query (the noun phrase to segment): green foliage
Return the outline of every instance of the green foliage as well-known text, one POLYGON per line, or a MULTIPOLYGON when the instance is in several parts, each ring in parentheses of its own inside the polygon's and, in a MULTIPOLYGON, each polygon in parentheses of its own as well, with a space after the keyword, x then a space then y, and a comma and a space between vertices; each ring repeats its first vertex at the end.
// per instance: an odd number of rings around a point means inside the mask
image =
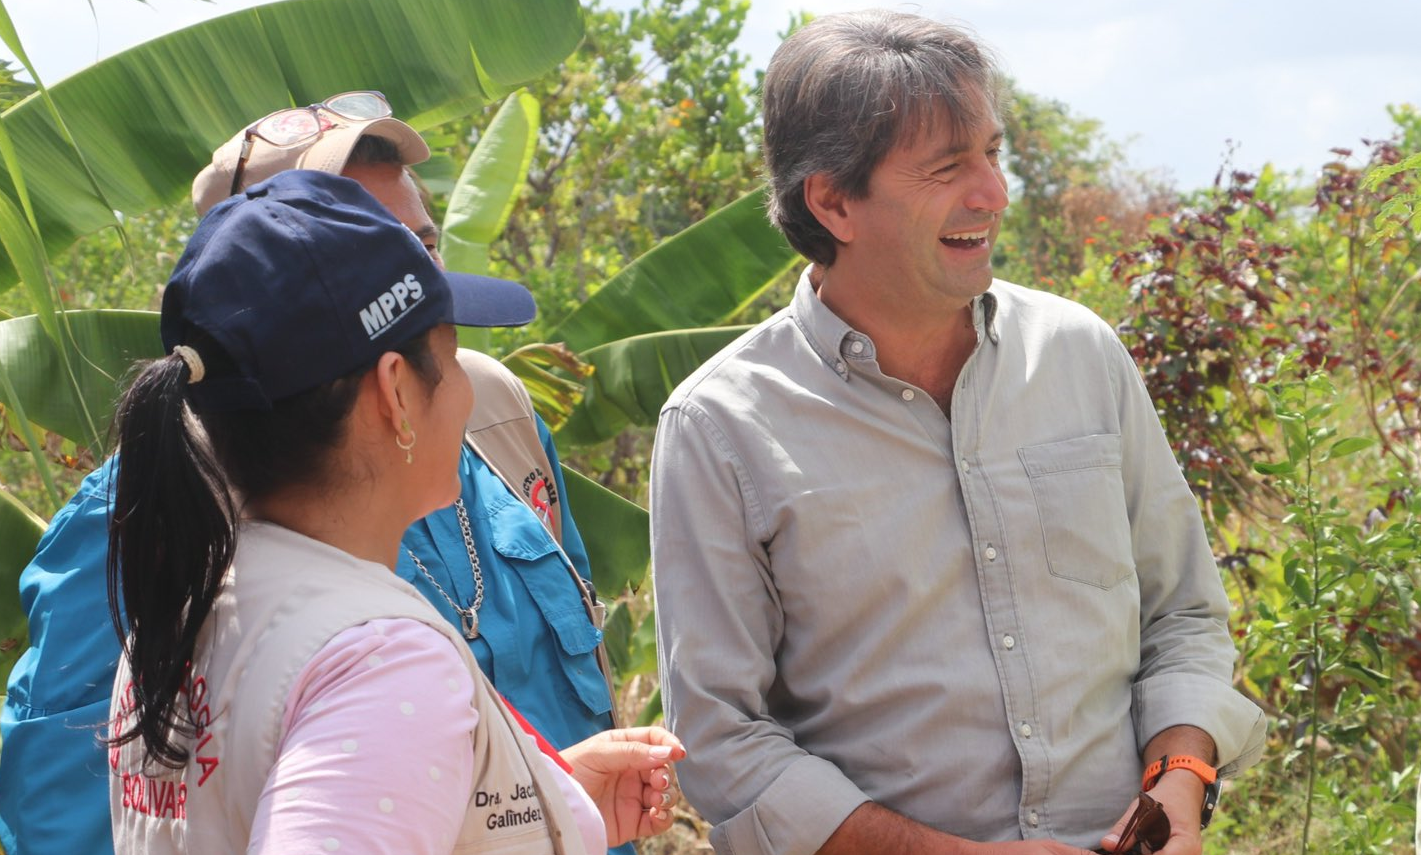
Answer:
MULTIPOLYGON (((585 12, 587 38, 557 73, 529 86, 541 107, 542 123, 525 190, 501 237, 491 248, 491 273, 524 281, 538 296, 541 317, 526 331, 513 334, 518 340, 560 340, 550 331, 633 259, 756 186, 755 104, 745 70, 748 57, 731 47, 741 30, 749 4, 744 0, 643 0, 641 7, 624 12, 601 9, 594 1, 585 12)), ((448 128, 456 157, 477 135, 469 125, 448 128)), ((474 128, 487 120, 474 118, 474 128)))
MULTIPOLYGON (((1339 393, 1326 374, 1312 371, 1299 379, 1285 379, 1265 386, 1281 440, 1280 460, 1254 463, 1255 469, 1273 481, 1284 501, 1280 550, 1255 569, 1244 592, 1247 619, 1239 622, 1246 665, 1246 685, 1274 710, 1277 748, 1268 761, 1280 765, 1276 772, 1300 786, 1296 851, 1390 852, 1410 837, 1411 794, 1415 785, 1419 672, 1412 625, 1417 609, 1417 576, 1421 561, 1421 499, 1406 496, 1400 475, 1382 489, 1383 503, 1369 510, 1345 501, 1347 458, 1377 444, 1373 437, 1338 436, 1339 393)), ((1298 361, 1292 357, 1279 367, 1281 377, 1294 377, 1298 361)))
MULTIPOLYGON (((1099 121, 1073 115, 1065 104, 1013 88, 1003 118, 1008 148, 1005 162, 1011 200, 994 253, 993 264, 998 277, 1045 290, 1061 291, 1083 269, 1098 247, 1127 245, 1143 236, 1151 220, 1168 214, 1175 205, 1174 195, 1162 182, 1124 169, 1124 148, 1106 138, 1099 121)), ((1092 289, 1096 310, 1113 317, 1120 301, 1110 298, 1106 289, 1092 289)))
POLYGON ((598 591, 613 598, 641 586, 650 560, 650 538, 647 514, 642 507, 603 490, 598 484, 572 469, 564 467, 563 471, 570 507, 578 508, 578 528, 583 537, 590 555, 600 559, 593 562, 593 581, 598 591))
MULTIPOLYGON (((18 500, 4 491, 0 491, 0 541, 32 555, 45 528, 44 522, 18 500)), ((27 645, 27 622, 17 597, 3 596, 0 600, 0 686, 27 645)), ((0 561, 0 590, 17 591, 21 565, 0 561)))
MULTIPOLYGON (((1400 185, 1382 205, 1375 218, 1376 233, 1369 239, 1369 243, 1401 237, 1404 230, 1409 228, 1413 235, 1421 228, 1421 189, 1421 152, 1416 152, 1398 162, 1378 164, 1369 171, 1363 181, 1363 188, 1374 193, 1390 182, 1400 185)), ((1412 107, 1391 109, 1392 118, 1399 124, 1421 125, 1421 115, 1412 107)))
MULTIPOLYGON (((14 169, 22 169, 48 255, 72 243, 77 237, 115 224, 114 210, 134 215, 174 202, 186 194, 192 178, 233 130, 278 105, 309 102, 351 88, 376 88, 386 93, 412 125, 421 130, 466 115, 552 67, 580 41, 583 29, 576 0, 462 3, 456 0, 303 0, 238 11, 139 45, 55 84, 51 100, 31 98, 6 111, 4 126, 14 142, 14 153, 3 153, 6 170, 0 173, 0 193, 19 200, 14 169)), ((0 285, 13 278, 0 268, 0 285)))
POLYGON ((440 254, 450 269, 485 275, 489 266, 488 245, 500 235, 519 196, 518 190, 529 167, 539 125, 539 104, 524 90, 519 90, 504 101, 485 130, 452 189, 443 220, 439 248, 440 254))
POLYGON ((1263 446, 1269 415, 1253 384, 1273 376, 1277 358, 1289 343, 1279 328, 1295 325, 1306 335, 1314 331, 1309 318, 1292 315, 1294 300, 1283 263, 1293 250, 1284 240, 1271 240, 1277 206, 1285 204, 1290 192, 1267 171, 1261 178, 1236 172, 1228 186, 1200 196, 1134 248, 1119 253, 1109 263, 1109 278, 1125 288, 1129 299, 1118 331, 1140 368, 1186 477, 1217 523, 1236 510, 1249 510, 1256 502, 1256 481, 1249 472, 1248 458, 1263 446))
MULTIPOLYGON (((105 415, 116 393, 117 364, 158 345, 151 333, 113 335, 115 324, 91 323, 68 312, 78 292, 102 289, 96 276, 84 276, 81 284, 60 282, 48 258, 79 236, 115 224, 117 237, 129 250, 122 211, 142 213, 174 200, 232 129, 274 105, 318 98, 332 91, 376 85, 414 112, 410 123, 422 128, 458 117, 547 69, 573 48, 582 35, 581 13, 574 0, 539 0, 470 4, 433 0, 388 4, 353 0, 308 0, 235 13, 141 45, 67 79, 51 92, 37 81, 39 97, 25 98, 0 114, 0 223, 0 291, 19 277, 29 317, 6 320, 0 366, 0 473, 7 503, 22 497, 52 511, 63 498, 53 463, 72 473, 103 452, 105 415), (33 457, 33 479, 17 477, 15 446, 33 457)), ((33 552, 20 537, 0 542, 0 579, 13 576, 33 552)), ((0 38, 35 76, 4 5, 0 2, 0 38)), ((7 96, 17 94, 8 64, 3 75, 7 96)))
POLYGON ((721 323, 735 316, 771 282, 800 260, 779 233, 766 222, 762 192, 756 189, 645 253, 607 282, 552 331, 553 337, 579 350, 628 336, 721 323))
POLYGON ((35 91, 34 85, 25 81, 17 79, 16 70, 8 60, 0 59, 0 113, 35 91))

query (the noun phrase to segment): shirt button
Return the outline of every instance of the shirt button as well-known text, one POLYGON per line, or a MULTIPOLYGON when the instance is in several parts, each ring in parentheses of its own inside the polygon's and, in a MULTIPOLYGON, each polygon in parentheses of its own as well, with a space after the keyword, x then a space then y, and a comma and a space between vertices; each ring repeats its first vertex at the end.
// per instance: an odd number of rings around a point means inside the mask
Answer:
POLYGON ((845 363, 841 360, 835 362, 835 370, 841 373, 845 371, 845 363))
POLYGON ((904 401, 912 401, 915 397, 915 392, 911 389, 905 389, 901 391, 901 396, 904 401))
POLYGON ((864 342, 855 340, 850 345, 850 351, 855 354, 861 354, 865 348, 864 342))
POLYGON ((1031 727, 1028 723, 1023 722, 1019 728, 1020 735, 1024 738, 1031 738, 1033 731, 1031 727))
POLYGON ((961 471, 965 474, 969 473, 971 469, 970 463, 966 460, 962 460, 960 464, 961 471))
POLYGON ((1033 810, 1028 813, 1028 824, 1034 828, 1039 826, 1039 814, 1033 810))
POLYGON ((994 561, 997 556, 997 551, 994 547, 989 545, 984 551, 984 555, 988 561, 994 561))
POLYGON ((1010 635, 1004 635, 1002 642, 1004 647, 1009 650, 1013 649, 1016 643, 1014 637, 1010 635))

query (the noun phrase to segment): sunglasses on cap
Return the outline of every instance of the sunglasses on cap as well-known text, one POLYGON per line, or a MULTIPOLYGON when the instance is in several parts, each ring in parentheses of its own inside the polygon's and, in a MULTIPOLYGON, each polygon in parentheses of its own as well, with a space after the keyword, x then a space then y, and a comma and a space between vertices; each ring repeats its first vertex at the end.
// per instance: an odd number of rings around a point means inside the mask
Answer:
POLYGON ((229 196, 239 192, 244 173, 255 139, 260 139, 274 146, 283 147, 294 145, 319 136, 333 124, 319 112, 324 111, 350 121, 366 121, 390 117, 393 111, 383 93, 371 90, 346 92, 304 107, 282 109, 269 114, 251 125, 245 130, 240 153, 234 171, 229 196))
POLYGON ((1157 852, 1167 844, 1171 833, 1171 825, 1162 805, 1144 792, 1139 792, 1137 805, 1121 834, 1115 850, 1099 849, 1093 850, 1104 855, 1145 855, 1157 852), (1133 839, 1133 843, 1130 848, 1123 848, 1125 841, 1133 839))

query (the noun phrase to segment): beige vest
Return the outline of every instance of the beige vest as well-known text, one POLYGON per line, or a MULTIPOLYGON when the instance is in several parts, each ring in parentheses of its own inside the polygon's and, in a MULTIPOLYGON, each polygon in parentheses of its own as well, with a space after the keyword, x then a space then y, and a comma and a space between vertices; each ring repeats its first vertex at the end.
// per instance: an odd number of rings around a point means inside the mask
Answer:
MULTIPOLYGON (((301 669, 333 636, 350 627, 381 618, 414 618, 442 632, 464 660, 476 683, 470 703, 478 713, 478 727, 469 735, 475 762, 475 787, 452 852, 585 854, 581 837, 551 771, 481 673, 466 643, 412 587, 384 568, 358 560, 330 546, 268 523, 246 523, 241 527, 236 556, 198 639, 192 678, 181 701, 191 710, 198 733, 180 741, 190 752, 190 761, 182 769, 141 769, 142 749, 138 740, 110 751, 112 823, 117 854, 244 853, 263 784, 277 757, 286 699, 301 669)), ((111 727, 131 721, 131 686, 126 662, 121 659, 113 693, 111 727)))
POLYGON ((474 406, 466 427, 466 439, 479 455, 520 500, 532 508, 558 544, 562 543, 561 520, 561 497, 556 494, 555 472, 541 444, 531 400, 520 380, 498 360, 479 351, 459 348, 457 357, 474 390, 474 406))

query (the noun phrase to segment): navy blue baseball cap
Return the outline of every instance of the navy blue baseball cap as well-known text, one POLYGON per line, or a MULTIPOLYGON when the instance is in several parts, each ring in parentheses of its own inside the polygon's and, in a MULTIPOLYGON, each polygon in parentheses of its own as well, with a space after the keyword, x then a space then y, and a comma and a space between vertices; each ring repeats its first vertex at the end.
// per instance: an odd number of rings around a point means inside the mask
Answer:
POLYGON ((161 301, 161 334, 166 352, 192 341, 195 329, 218 342, 236 370, 211 372, 190 387, 190 402, 199 411, 271 408, 272 403, 330 382, 376 362, 380 355, 442 323, 479 327, 523 325, 537 313, 529 290, 511 281, 439 270, 420 240, 356 181, 324 172, 288 169, 215 205, 200 223, 173 272, 161 301))

